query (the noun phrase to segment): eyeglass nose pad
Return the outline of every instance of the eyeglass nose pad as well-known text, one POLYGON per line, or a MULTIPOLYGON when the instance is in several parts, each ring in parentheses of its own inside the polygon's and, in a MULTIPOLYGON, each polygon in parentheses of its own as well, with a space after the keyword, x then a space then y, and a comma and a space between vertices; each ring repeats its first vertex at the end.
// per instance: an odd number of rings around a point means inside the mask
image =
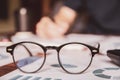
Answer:
POLYGON ((47 49, 57 49, 57 47, 55 46, 46 46, 47 49))

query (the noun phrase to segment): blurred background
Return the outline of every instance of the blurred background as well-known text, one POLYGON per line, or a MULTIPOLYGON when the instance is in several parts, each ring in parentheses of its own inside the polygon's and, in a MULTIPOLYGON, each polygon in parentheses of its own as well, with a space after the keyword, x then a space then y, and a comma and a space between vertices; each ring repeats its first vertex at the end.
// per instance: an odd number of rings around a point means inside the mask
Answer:
POLYGON ((0 5, 0 35, 5 34, 5 35, 7 34, 11 34, 17 32, 15 31, 19 31, 19 25, 20 27, 19 20, 19 10, 24 7, 25 8, 27 9, 27 16, 28 22, 27 20, 28 24, 27 22, 28 25, 27 26, 29 31, 33 31, 31 32, 35 33, 35 27, 36 23, 40 20, 41 17, 49 14, 52 9, 54 4, 55 4, 57 0, 1 0, 0 5))

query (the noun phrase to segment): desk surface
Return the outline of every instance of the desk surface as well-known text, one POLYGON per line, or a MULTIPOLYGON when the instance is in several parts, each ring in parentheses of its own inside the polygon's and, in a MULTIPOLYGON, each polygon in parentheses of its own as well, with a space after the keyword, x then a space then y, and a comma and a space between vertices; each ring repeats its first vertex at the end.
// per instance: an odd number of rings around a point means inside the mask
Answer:
POLYGON ((73 35, 68 35, 65 39, 53 40, 41 40, 37 38, 28 38, 28 37, 23 39, 23 38, 16 40, 12 41, 15 43, 19 41, 30 40, 40 43, 44 45, 59 45, 68 42, 72 42, 74 41, 88 43, 90 42, 90 44, 95 42, 99 42, 102 46, 101 45, 101 50, 102 55, 96 55, 92 63, 92 65, 85 73, 77 75, 75 75, 64 73, 60 71, 54 67, 50 68, 48 66, 48 70, 43 71, 38 73, 31 74, 27 74, 20 72, 12 62, 12 58, 10 57, 9 59, 5 58, 2 60, 1 58, 0 65, 1 63, 0 72, 0 80, 22 80, 20 79, 29 80, 81 80, 79 79, 88 80, 120 80, 120 74, 119 76, 120 71, 120 67, 117 66, 112 63, 110 59, 106 56, 106 50, 116 48, 120 48, 120 37, 118 36, 105 36, 87 35, 81 35, 71 34, 73 35), (90 39, 91 40, 86 40, 86 39, 90 39), (101 72, 102 71, 104 72, 101 72))

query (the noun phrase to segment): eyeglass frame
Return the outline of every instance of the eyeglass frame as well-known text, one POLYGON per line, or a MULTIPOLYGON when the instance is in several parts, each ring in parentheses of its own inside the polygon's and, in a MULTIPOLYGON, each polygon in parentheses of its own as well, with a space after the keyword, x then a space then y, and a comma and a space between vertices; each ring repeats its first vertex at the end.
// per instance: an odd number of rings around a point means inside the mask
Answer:
MULTIPOLYGON (((71 42, 63 44, 59 46, 44 46, 38 43, 29 41, 25 41, 17 43, 16 43, 9 46, 7 46, 6 51, 11 54, 13 61, 16 66, 21 72, 28 73, 35 73, 39 71, 44 65, 46 60, 46 54, 47 56, 46 51, 49 49, 55 49, 57 52, 57 56, 60 67, 66 72, 70 74, 80 74, 87 70, 90 66, 92 62, 94 55, 99 53, 100 44, 98 42, 98 47, 97 48, 84 43, 76 42, 71 42), (92 57, 91 58, 89 65, 83 70, 81 72, 75 73, 70 72, 65 69, 62 64, 60 60, 59 53, 62 47, 66 46, 64 45, 69 45, 70 44, 80 44, 85 46, 88 47, 91 52, 92 57), (32 72, 28 72, 24 71, 18 67, 15 61, 14 54, 14 52, 13 52, 16 46, 20 44, 22 44, 23 43, 31 43, 39 46, 43 49, 44 53, 44 59, 42 65, 40 66, 41 67, 36 70, 32 72)), ((25 45, 23 45, 28 52, 31 57, 32 55, 30 51, 29 51, 25 45)))

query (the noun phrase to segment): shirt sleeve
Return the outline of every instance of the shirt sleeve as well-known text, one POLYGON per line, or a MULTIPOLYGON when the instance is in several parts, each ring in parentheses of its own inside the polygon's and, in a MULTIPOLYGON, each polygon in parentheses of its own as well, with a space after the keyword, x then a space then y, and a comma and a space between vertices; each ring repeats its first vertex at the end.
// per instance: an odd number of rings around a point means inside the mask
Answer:
POLYGON ((65 0, 63 3, 64 5, 78 12, 81 10, 83 3, 82 5, 82 0, 65 0))

